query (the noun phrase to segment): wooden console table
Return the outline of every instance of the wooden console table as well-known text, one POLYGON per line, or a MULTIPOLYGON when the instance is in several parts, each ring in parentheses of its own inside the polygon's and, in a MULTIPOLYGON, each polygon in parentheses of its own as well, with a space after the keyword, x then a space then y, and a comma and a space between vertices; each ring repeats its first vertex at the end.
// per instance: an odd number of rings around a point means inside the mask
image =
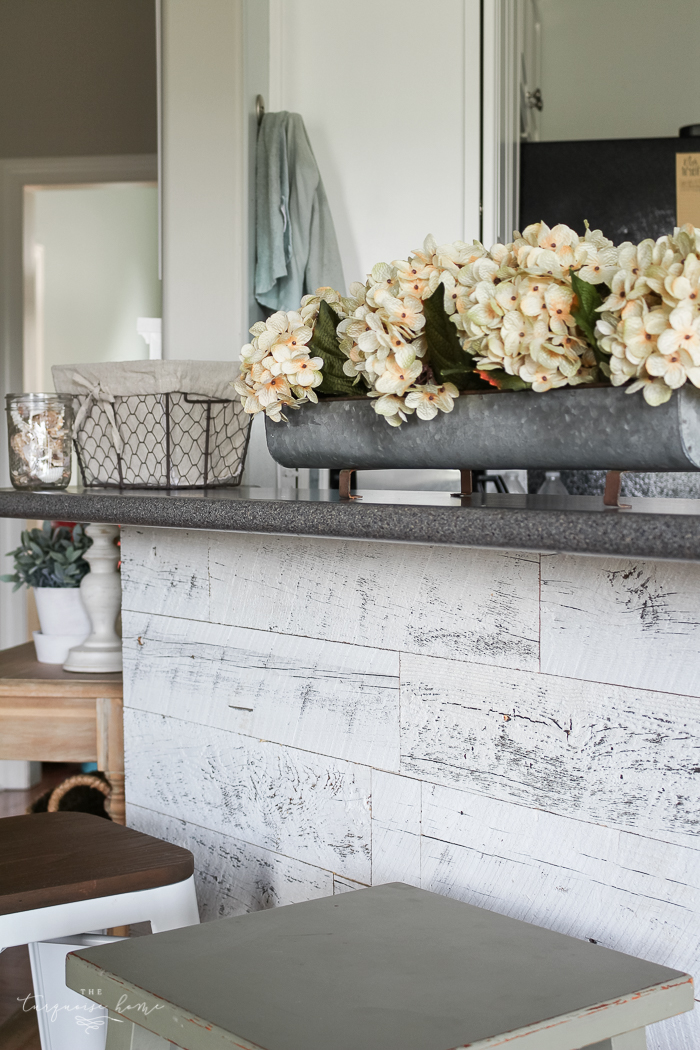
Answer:
POLYGON ((122 673, 86 674, 64 672, 60 665, 43 664, 36 661, 33 642, 0 651, 0 759, 65 762, 95 762, 111 783, 112 790, 107 807, 113 821, 125 824, 123 727, 122 708, 122 673))

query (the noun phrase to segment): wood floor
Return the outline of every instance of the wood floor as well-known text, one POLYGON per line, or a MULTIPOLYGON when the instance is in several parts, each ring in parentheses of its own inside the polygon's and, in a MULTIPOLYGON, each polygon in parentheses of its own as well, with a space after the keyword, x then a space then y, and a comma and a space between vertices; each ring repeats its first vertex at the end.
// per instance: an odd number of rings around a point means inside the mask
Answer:
MULTIPOLYGON (((0 955, 0 1050, 40 1050, 39 1034, 34 1010, 24 1011, 21 1000, 33 991, 27 946, 19 946, 6 949, 0 955)), ((79 766, 60 763, 43 763, 42 781, 33 788, 26 790, 0 791, 0 818, 22 814, 35 799, 67 777, 79 771, 79 766)))

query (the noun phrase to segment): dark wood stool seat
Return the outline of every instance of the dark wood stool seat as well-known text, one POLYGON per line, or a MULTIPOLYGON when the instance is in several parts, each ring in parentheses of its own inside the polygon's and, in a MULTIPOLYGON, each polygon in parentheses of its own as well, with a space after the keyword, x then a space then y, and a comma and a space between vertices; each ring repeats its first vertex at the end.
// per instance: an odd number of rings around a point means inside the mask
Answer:
POLYGON ((153 888, 183 881, 193 875, 193 855, 187 850, 93 815, 77 812, 54 812, 11 817, 0 820, 0 916, 8 914, 153 888))

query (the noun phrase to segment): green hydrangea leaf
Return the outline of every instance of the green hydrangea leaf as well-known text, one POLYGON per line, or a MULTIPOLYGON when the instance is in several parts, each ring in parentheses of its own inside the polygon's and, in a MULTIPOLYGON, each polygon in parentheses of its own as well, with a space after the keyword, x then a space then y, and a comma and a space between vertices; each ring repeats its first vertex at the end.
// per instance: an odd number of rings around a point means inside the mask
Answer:
POLYGON ((311 342, 307 345, 311 356, 321 357, 324 362, 323 371, 323 382, 316 389, 317 394, 324 396, 349 396, 357 394, 353 378, 346 375, 343 371, 343 365, 347 359, 340 349, 336 329, 340 320, 326 301, 322 299, 311 342))
POLYGON ((597 311, 607 296, 608 290, 606 286, 594 285, 584 281, 573 270, 571 274, 572 288, 577 298, 577 304, 572 313, 575 320, 594 352, 598 361, 606 361, 608 357, 599 350, 595 333, 595 325, 600 316, 597 311), (603 296, 601 289, 606 292, 603 296))
POLYGON ((462 348, 457 331, 445 309, 443 288, 440 284, 435 292, 423 302, 426 321, 425 332, 428 348, 425 363, 430 366, 437 382, 441 384, 447 382, 452 383, 460 390, 488 389, 489 385, 474 369, 474 357, 462 348))

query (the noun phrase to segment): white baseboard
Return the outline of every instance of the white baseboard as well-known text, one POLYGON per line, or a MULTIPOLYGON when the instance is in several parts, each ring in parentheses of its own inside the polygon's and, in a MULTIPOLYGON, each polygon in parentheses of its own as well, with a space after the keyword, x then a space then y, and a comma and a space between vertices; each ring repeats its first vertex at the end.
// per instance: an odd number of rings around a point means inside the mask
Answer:
POLYGON ((25 790, 39 783, 41 779, 41 762, 13 760, 0 760, 0 790, 25 790))

